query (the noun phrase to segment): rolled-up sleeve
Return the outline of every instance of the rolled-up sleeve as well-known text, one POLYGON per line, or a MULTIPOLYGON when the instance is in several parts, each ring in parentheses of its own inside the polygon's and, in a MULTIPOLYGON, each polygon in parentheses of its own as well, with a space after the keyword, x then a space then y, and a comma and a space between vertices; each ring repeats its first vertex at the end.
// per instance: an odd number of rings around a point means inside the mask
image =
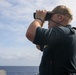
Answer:
POLYGON ((56 27, 58 28, 53 28, 47 29, 38 27, 36 30, 36 32, 35 37, 33 42, 34 44, 43 45, 47 45, 51 43, 53 43, 62 38, 64 34, 64 31, 60 28, 56 27))

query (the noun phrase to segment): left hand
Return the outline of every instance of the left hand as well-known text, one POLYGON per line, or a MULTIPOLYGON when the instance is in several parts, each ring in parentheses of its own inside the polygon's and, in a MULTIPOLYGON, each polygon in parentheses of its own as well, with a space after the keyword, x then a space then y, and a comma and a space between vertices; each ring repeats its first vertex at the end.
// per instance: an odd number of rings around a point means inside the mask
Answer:
POLYGON ((46 12, 48 11, 45 10, 36 10, 36 18, 39 18, 43 20, 44 22, 45 20, 46 12))

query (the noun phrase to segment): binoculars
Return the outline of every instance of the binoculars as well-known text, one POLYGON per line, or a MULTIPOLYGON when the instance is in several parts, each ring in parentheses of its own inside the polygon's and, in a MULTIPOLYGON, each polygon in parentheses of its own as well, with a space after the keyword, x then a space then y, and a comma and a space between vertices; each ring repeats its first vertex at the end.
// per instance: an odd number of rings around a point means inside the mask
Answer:
MULTIPOLYGON (((48 12, 47 12, 45 17, 45 21, 46 21, 50 20, 52 16, 54 13, 48 12)), ((36 16, 35 18, 36 14, 35 12, 33 15, 34 19, 36 19, 36 16)))

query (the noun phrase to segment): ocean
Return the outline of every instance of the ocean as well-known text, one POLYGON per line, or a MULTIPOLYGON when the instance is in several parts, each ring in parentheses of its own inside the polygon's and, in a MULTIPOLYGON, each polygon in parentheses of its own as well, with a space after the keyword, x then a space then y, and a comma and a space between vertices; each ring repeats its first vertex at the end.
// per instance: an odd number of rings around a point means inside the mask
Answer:
POLYGON ((37 72, 38 74, 38 66, 0 66, 0 70, 5 70, 7 75, 36 75, 37 72))

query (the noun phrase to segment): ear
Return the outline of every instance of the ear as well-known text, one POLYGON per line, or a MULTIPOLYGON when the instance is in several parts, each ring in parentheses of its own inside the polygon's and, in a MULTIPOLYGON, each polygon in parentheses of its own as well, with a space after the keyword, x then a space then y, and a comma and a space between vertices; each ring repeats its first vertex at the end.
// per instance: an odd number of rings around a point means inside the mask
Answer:
POLYGON ((64 15, 60 15, 59 18, 59 22, 62 22, 64 19, 64 15))

